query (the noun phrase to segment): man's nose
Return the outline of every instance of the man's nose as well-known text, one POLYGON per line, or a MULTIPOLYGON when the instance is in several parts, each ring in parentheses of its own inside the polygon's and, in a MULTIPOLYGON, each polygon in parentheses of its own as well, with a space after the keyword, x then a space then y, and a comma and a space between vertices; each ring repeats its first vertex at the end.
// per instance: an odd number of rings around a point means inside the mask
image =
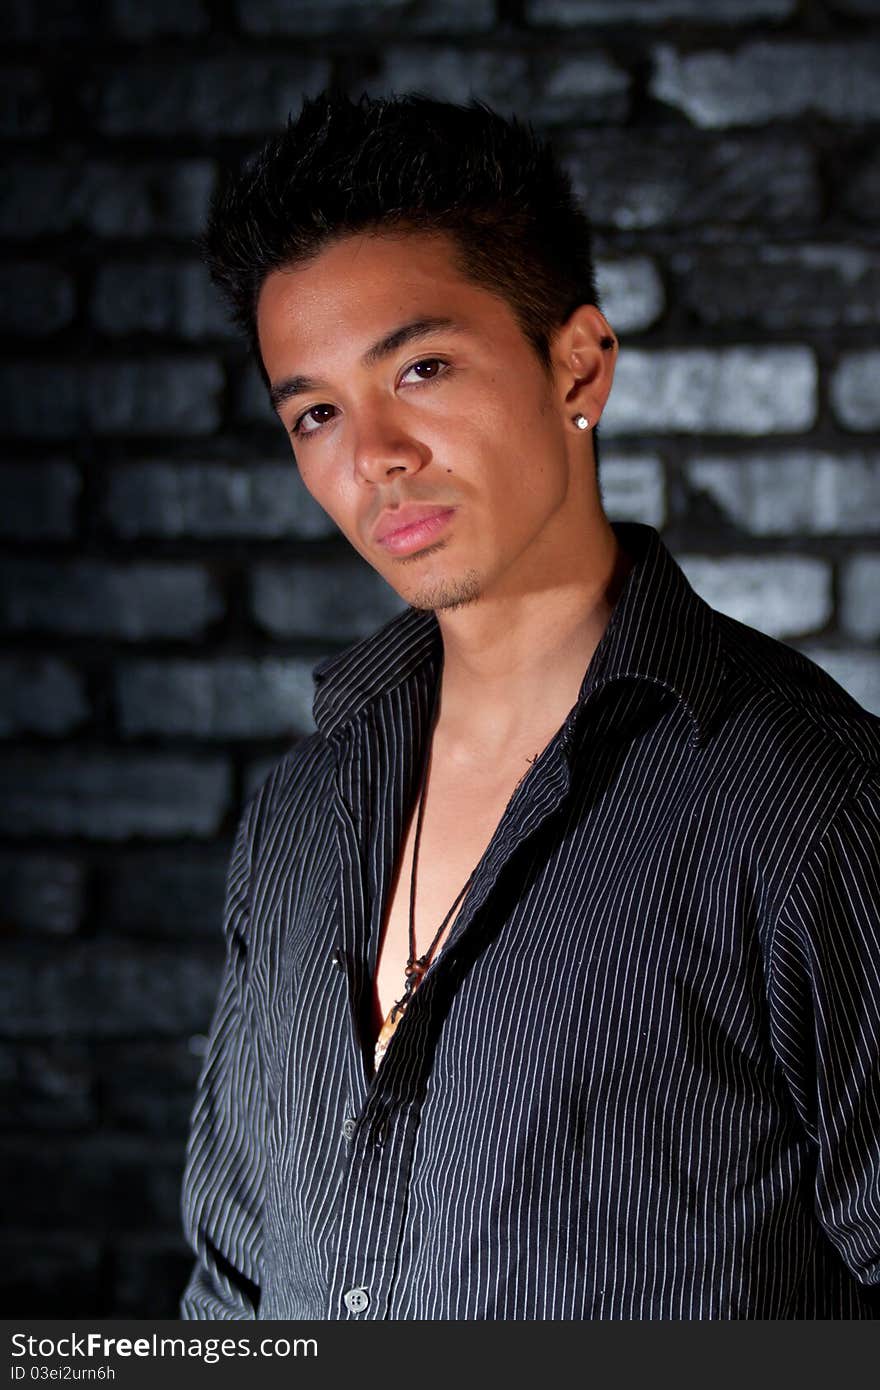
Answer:
POLYGON ((381 480, 394 471, 414 472, 421 468, 428 459, 428 450, 403 428, 393 411, 375 410, 359 417, 355 426, 354 449, 355 467, 363 477, 372 481, 381 480))

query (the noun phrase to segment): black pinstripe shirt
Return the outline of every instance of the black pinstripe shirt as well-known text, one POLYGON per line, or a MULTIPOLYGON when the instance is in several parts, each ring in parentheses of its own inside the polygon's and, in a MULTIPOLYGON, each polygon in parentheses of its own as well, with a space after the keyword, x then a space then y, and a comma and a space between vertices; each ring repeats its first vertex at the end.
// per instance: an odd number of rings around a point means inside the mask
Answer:
POLYGON ((880 1264, 880 724, 805 657, 706 606, 651 527, 614 523, 623 546, 636 559, 569 715, 511 797, 446 944, 415 995, 374 1078, 369 997, 380 919, 414 798, 443 650, 435 614, 412 609, 316 670, 315 733, 293 748, 245 809, 230 864, 225 921, 227 961, 193 1119, 184 1195, 185 1226, 198 1258, 181 1306, 184 1317, 315 1319, 747 1319, 872 1317, 880 1264))

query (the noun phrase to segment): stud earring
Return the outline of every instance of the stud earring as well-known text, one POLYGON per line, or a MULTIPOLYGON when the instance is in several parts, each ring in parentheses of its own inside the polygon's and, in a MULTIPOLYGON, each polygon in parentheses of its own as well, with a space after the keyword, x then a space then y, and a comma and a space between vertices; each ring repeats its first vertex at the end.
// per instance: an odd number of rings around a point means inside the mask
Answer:
POLYGON ((582 431, 588 429, 590 426, 590 420, 582 414, 577 414, 573 419, 573 423, 577 429, 582 431))

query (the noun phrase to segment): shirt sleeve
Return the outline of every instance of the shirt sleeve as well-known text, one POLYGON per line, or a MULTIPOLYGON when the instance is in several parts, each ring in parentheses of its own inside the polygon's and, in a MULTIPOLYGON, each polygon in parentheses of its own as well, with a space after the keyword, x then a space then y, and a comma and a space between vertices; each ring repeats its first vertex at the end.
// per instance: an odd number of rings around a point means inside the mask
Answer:
POLYGON ((880 772, 873 768, 842 802, 822 836, 801 865, 779 918, 771 953, 771 1021, 774 1043, 803 1123, 816 1145, 815 1207, 820 1224, 859 1283, 880 1288, 880 772))
POLYGON ((224 913, 225 963, 192 1117, 182 1192, 182 1211, 185 1234, 196 1255, 195 1265, 181 1300, 182 1319, 255 1319, 259 1312, 264 1152, 262 1087, 244 1001, 244 990, 250 922, 250 852, 249 817, 253 802, 241 818, 228 868, 224 913))

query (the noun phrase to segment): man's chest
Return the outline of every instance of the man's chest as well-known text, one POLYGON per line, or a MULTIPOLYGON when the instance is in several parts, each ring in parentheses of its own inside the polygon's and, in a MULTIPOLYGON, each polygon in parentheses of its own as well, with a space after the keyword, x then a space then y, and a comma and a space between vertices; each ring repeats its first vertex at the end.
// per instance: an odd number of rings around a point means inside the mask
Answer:
MULTIPOLYGON (((717 779, 708 777, 682 738, 663 751, 674 772, 660 789, 651 783, 651 729, 639 745, 590 740, 569 773, 556 741, 530 768, 521 752, 495 775, 462 775, 447 758, 430 770, 415 876, 415 955, 423 954, 453 908, 432 960, 394 1040, 398 1057, 416 1048, 420 1067, 432 1064, 419 1021, 436 1028, 438 1049, 490 1052, 497 1034, 484 1028, 485 1017, 508 1018, 518 1032, 544 1019, 535 1038, 521 1038, 517 1055, 533 1057, 546 1047, 548 1021, 558 1060, 579 1073, 624 1017, 614 1068, 634 1062, 661 1037, 688 1038, 692 1007, 704 1017, 729 1008, 732 997, 748 1002, 746 1030, 763 1027, 761 919, 767 920, 773 898, 761 867, 768 838, 757 798, 749 801, 755 816, 732 815, 717 779), (477 866, 477 871, 459 908, 453 904, 477 866)), ((275 901, 280 910, 269 926, 282 951, 277 978, 290 994, 290 1006, 264 999, 261 1012, 282 1026, 281 1053, 267 1040, 282 1066, 289 1048, 351 1056, 353 1093, 363 1088, 381 1020, 405 990, 419 770, 405 776, 383 768, 377 754, 349 764, 352 774, 310 820, 313 830, 284 840, 297 845, 288 893, 257 891, 255 902, 275 901), (324 850, 317 856, 310 845, 320 833, 324 850)))
MULTIPOLYGON (((415 807, 380 874, 369 856, 382 837, 358 835, 359 822, 339 819, 337 888, 317 922, 306 912, 287 923, 294 952, 289 997, 261 1009, 270 1066, 270 1166, 279 1212, 294 1204, 292 1223, 308 1226, 309 1215, 296 1204, 315 1172, 342 1194, 338 1220, 313 1232, 316 1264, 328 1259, 339 1229, 356 1229, 367 1200, 384 1247, 404 1205, 441 1229, 468 1205, 462 1195, 494 1185, 485 1213, 511 1213, 516 1239, 532 1250, 555 1227, 571 1233, 588 1275, 592 1235, 606 1221, 607 1187, 622 1171, 645 1173, 650 1197, 643 1219, 652 1230, 679 1191, 698 1204, 750 1178, 755 1151, 789 1132, 786 1100, 768 1049, 752 851, 716 834, 719 803, 682 775, 666 800, 645 799, 637 765, 619 766, 616 784, 598 759, 567 787, 536 766, 521 787, 496 785, 493 798, 439 791, 424 822, 416 880, 417 949, 422 951, 491 840, 453 938, 412 998, 374 1079, 369 1064, 375 1039, 362 1034, 381 907, 387 929, 377 961, 389 1004, 403 993, 415 807), (694 1151, 706 1139, 705 1180, 694 1186, 679 1140, 683 1122, 694 1116, 694 1151), (709 1131, 740 1134, 743 1150, 725 1156, 705 1137, 709 1131), (520 1194, 541 1190, 541 1200, 523 1205, 520 1194), (454 1187, 445 1165, 453 1152, 454 1187)), ((551 1240, 547 1267, 576 1258, 551 1240)), ((365 1275, 345 1267, 339 1287, 365 1275)))
POLYGON ((491 770, 463 769, 452 764, 433 768, 426 791, 421 828, 418 832, 418 805, 412 807, 396 857, 387 892, 379 914, 380 926, 373 1002, 375 1028, 403 993, 410 948, 410 922, 412 913, 417 958, 429 950, 432 961, 440 953, 464 904, 467 885, 493 837, 515 789, 529 766, 521 756, 491 770))

